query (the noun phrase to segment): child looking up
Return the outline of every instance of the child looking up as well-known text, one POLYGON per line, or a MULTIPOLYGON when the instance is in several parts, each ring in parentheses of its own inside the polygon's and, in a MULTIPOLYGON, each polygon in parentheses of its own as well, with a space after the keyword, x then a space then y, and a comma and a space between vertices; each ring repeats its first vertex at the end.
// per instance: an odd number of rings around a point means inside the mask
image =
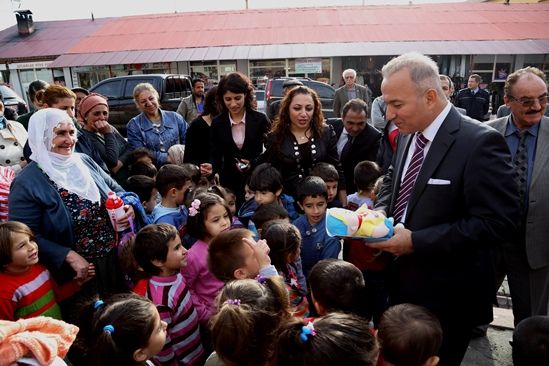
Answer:
POLYGON ((248 279, 228 282, 220 294, 218 301, 218 312, 212 317, 211 324, 212 340, 216 354, 211 355, 205 366, 220 364, 214 362, 216 358, 220 359, 225 366, 252 366, 269 364, 273 357, 278 331, 282 322, 290 318, 288 295, 283 282, 279 275, 270 278, 248 279))
POLYGON ((319 260, 330 258, 337 258, 341 250, 341 244, 338 238, 327 236, 325 225, 325 217, 327 206, 327 192, 326 185, 320 177, 312 176, 308 176, 302 180, 300 184, 297 188, 298 196, 298 204, 305 213, 292 223, 299 229, 302 237, 301 256, 304 276, 307 278, 310 270, 319 260))
POLYGON ((319 162, 311 169, 310 174, 312 176, 317 176, 321 178, 325 183, 327 188, 328 197, 327 198, 328 203, 327 206, 328 208, 337 207, 342 207, 342 204, 338 197, 338 190, 339 174, 336 168, 332 164, 324 162, 319 162))
POLYGON ((289 296, 291 308, 294 316, 299 317, 307 317, 309 305, 306 295, 306 288, 301 287, 294 269, 290 264, 300 259, 301 236, 298 229, 292 224, 282 221, 271 221, 264 226, 262 233, 262 239, 265 239, 270 248, 269 255, 272 263, 283 278, 287 288, 289 296))
POLYGON ((181 240, 174 226, 167 224, 152 224, 146 226, 138 232, 133 241, 132 252, 138 264, 150 278, 146 281, 142 281, 135 286, 134 292, 147 297, 156 305, 162 319, 168 324, 166 344, 154 359, 162 365, 199 365, 203 360, 203 349, 200 336, 198 316, 193 304, 190 292, 181 273, 181 268, 186 265, 187 250, 182 246, 181 240))
POLYGON ((203 193, 197 195, 192 202, 189 208, 189 216, 187 224, 187 231, 190 236, 198 239, 188 251, 187 260, 187 265, 182 273, 185 278, 187 285, 192 295, 193 303, 198 314, 199 320, 205 325, 213 313, 215 306, 215 299, 223 285, 223 282, 216 278, 208 269, 207 261, 210 242, 221 233, 230 229, 231 223, 231 216, 229 208, 221 197, 213 193, 203 193))
POLYGON ((237 279, 253 279, 258 275, 265 277, 277 276, 278 272, 272 264, 268 255, 269 248, 265 240, 254 241, 252 232, 246 229, 234 229, 232 230, 223 232, 218 235, 212 240, 208 249, 208 267, 211 273, 220 280, 224 282, 228 282, 237 279))
POLYGON ((260 205, 276 203, 284 207, 288 213, 290 220, 294 220, 299 216, 295 208, 295 202, 293 197, 282 193, 283 187, 281 173, 269 163, 264 163, 257 166, 253 171, 250 177, 249 184, 249 188, 255 192, 255 200, 260 205))
POLYGON ((311 295, 313 303, 317 312, 320 316, 333 312, 342 312, 351 313, 362 316, 369 320, 369 314, 364 299, 365 283, 361 271, 352 264, 341 260, 327 259, 318 262, 312 269, 309 275, 309 283, 311 290, 311 295))
POLYGON ((38 263, 38 247, 31 229, 25 224, 14 221, 0 223, 0 284, 0 319, 12 321, 21 318, 44 316, 61 319, 61 312, 57 301, 61 301, 71 296, 79 290, 81 284, 91 279, 95 274, 94 264, 89 264, 87 280, 83 281, 74 280, 58 287, 51 277, 50 273, 43 265, 38 263))
POLYGON ((377 180, 381 175, 381 170, 375 162, 369 161, 363 161, 358 163, 354 169, 354 179, 357 192, 347 196, 347 208, 351 210, 355 211, 360 207, 365 204, 367 205, 369 209, 373 209, 375 198, 374 188, 377 180))
POLYGON ((187 213, 186 209, 183 205, 185 201, 185 196, 192 184, 191 178, 188 173, 188 169, 172 164, 167 164, 161 167, 156 177, 156 186, 162 198, 161 203, 156 206, 152 213, 153 219, 153 223, 157 224, 162 223, 170 224, 176 227, 180 236, 183 237, 185 234, 185 229, 187 218, 187 213))
POLYGON ((443 333, 438 319, 431 313, 426 308, 416 305, 404 303, 392 307, 386 310, 382 315, 377 334, 381 347, 381 355, 384 360, 383 366, 436 366, 439 361, 438 353, 442 343, 443 333))
POLYGON ((95 366, 148 365, 152 365, 149 360, 163 349, 166 339, 167 323, 162 320, 154 304, 148 299, 132 294, 117 294, 105 300, 93 300, 84 305, 80 312, 79 332, 73 347, 79 351, 86 363, 95 366))
POLYGON ((302 320, 294 319, 288 322, 280 333, 277 348, 275 365, 280 366, 332 366, 337 365, 370 366, 376 365, 379 352, 379 347, 375 338, 368 328, 368 321, 356 315, 340 313, 331 313, 305 325, 302 320))

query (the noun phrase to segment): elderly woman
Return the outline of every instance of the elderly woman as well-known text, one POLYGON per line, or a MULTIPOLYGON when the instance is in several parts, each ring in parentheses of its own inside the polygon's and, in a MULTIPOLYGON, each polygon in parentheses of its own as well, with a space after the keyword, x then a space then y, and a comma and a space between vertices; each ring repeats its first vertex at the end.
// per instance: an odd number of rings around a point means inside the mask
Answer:
POLYGON ((123 136, 108 122, 109 114, 109 109, 107 101, 104 97, 98 94, 92 93, 82 99, 78 111, 79 119, 83 124, 79 141, 88 141, 91 146, 98 152, 101 158, 117 181, 120 182, 125 180, 124 174, 121 170, 126 164, 130 151, 127 143, 123 136))
POLYGON ((2 95, 0 92, 0 166, 11 167, 17 174, 26 164, 26 160, 24 159, 23 148, 27 140, 27 131, 21 123, 9 120, 5 118, 4 113, 6 109, 2 95))
POLYGON ((237 207, 244 202, 244 193, 245 177, 249 172, 252 161, 262 153, 264 137, 270 128, 270 124, 265 114, 253 110, 253 86, 249 78, 241 73, 235 72, 225 76, 218 85, 217 96, 218 104, 221 109, 221 114, 214 118, 211 125, 210 155, 214 173, 219 173, 221 185, 230 189, 235 193, 237 200, 237 207))
POLYGON ((170 111, 164 111, 160 109, 159 100, 159 95, 155 88, 149 83, 139 83, 134 89, 133 94, 136 105, 141 113, 130 120, 127 126, 127 133, 128 141, 131 151, 142 146, 153 152, 157 166, 162 166, 168 162, 168 150, 173 145, 179 144, 184 145, 186 136, 187 127, 187 123, 178 113, 170 111))
MULTIPOLYGON (((112 226, 104 203, 109 191, 121 192, 122 188, 87 155, 74 152, 76 141, 76 129, 72 118, 65 112, 59 109, 47 108, 36 112, 30 119, 29 128, 29 143, 32 150, 31 162, 14 180, 9 197, 9 219, 26 223, 34 232, 39 247, 40 259, 60 282, 66 282, 72 278, 83 279, 87 278, 90 262, 95 265, 96 277, 84 285, 85 294, 102 294, 119 291, 122 287, 121 277, 117 265, 117 235, 112 226)), ((117 223, 125 225, 133 214, 133 208, 126 206, 126 213, 117 223)))
POLYGON ((309 175, 310 170, 317 162, 325 162, 334 165, 339 173, 339 181, 340 197, 345 197, 345 187, 342 170, 337 151, 337 140, 336 135, 332 127, 325 124, 322 112, 322 106, 318 96, 315 91, 305 86, 297 86, 290 90, 282 100, 279 116, 275 120, 267 139, 267 148, 259 160, 271 162, 282 174, 285 193, 289 194, 295 197, 297 185, 301 179, 309 175))

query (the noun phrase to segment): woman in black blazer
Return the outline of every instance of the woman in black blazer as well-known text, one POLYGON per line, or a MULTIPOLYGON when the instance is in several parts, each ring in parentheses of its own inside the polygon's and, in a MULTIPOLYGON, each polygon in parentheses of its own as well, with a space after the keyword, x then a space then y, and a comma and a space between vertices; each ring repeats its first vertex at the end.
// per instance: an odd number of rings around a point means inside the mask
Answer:
POLYGON ((245 180, 250 170, 251 163, 262 153, 264 138, 270 127, 270 123, 264 114, 252 109, 253 95, 253 86, 249 78, 238 72, 227 74, 220 82, 217 91, 218 103, 221 109, 221 114, 213 119, 211 127, 210 150, 210 159, 213 169, 213 173, 219 173, 221 185, 230 189, 235 193, 238 206, 244 202, 244 190, 245 180))
POLYGON ((297 86, 290 90, 282 100, 280 112, 267 138, 267 148, 260 160, 269 162, 281 172, 283 178, 284 192, 295 197, 297 185, 301 179, 309 175, 310 170, 317 162, 325 162, 334 165, 339 173, 339 192, 345 192, 345 184, 343 172, 337 151, 337 137, 332 127, 324 123, 322 108, 318 95, 314 90, 304 86, 297 86))

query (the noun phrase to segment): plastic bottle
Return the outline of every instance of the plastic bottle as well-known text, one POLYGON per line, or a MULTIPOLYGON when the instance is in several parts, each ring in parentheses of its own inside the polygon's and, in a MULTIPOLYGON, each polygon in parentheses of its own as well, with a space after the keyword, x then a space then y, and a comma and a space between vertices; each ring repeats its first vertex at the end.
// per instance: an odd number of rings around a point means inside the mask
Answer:
POLYGON ((124 204, 123 200, 117 196, 115 192, 109 192, 108 197, 105 203, 105 206, 107 210, 112 224, 115 230, 119 232, 126 230, 129 226, 127 224, 121 225, 117 223, 117 219, 125 215, 124 204))

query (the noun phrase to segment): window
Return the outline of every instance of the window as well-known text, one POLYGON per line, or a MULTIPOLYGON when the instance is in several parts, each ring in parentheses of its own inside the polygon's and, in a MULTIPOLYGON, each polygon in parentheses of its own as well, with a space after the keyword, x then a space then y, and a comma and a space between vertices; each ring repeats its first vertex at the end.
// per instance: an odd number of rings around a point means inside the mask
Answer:
POLYGON ((120 97, 120 93, 122 81, 120 80, 113 80, 115 81, 110 81, 105 83, 101 85, 96 89, 93 92, 98 93, 106 97, 111 98, 118 98, 120 97))

